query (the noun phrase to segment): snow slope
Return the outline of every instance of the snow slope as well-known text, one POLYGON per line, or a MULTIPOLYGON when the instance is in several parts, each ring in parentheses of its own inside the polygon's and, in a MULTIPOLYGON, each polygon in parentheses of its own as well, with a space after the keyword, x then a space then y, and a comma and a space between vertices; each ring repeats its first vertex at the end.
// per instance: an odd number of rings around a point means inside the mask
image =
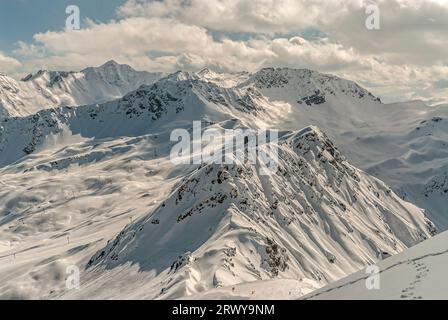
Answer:
MULTIPOLYGON (((209 113, 210 108, 194 109, 205 101, 215 110, 208 118, 218 117, 220 121, 231 118, 237 118, 245 125, 251 127, 269 127, 293 130, 311 125, 316 125, 325 131, 355 165, 386 182, 404 199, 426 209, 428 215, 442 231, 448 228, 448 213, 446 207, 448 192, 447 179, 448 175, 447 150, 446 145, 448 138, 448 106, 429 107, 420 102, 414 102, 395 104, 383 104, 370 93, 353 82, 308 70, 280 69, 267 68, 255 73, 220 74, 205 68, 198 73, 178 72, 160 80, 156 90, 144 86, 132 94, 144 96, 147 90, 154 101, 145 100, 141 103, 157 102, 157 95, 161 94, 163 99, 167 98, 166 93, 172 91, 177 94, 189 93, 189 85, 194 89, 192 100, 183 104, 196 115, 209 113)), ((0 159, 0 164, 25 154, 15 150, 8 152, 7 159, 0 159)), ((81 110, 105 109, 104 107, 92 105, 81 110)), ((142 109, 135 105, 133 109, 125 112, 141 113, 142 109)), ((9 126, 1 124, 0 135, 9 126)), ((135 116, 131 128, 136 127, 135 116)), ((89 111, 94 116, 97 111, 89 111)), ((98 122, 90 125, 99 126, 98 122)), ((123 132, 129 129, 121 128, 123 132)))
MULTIPOLYGON (((364 145, 349 148, 356 138, 354 132, 371 132, 364 122, 364 111, 379 123, 381 118, 373 108, 387 108, 374 97, 352 82, 306 70, 265 69, 255 74, 242 73, 222 75, 206 70, 196 73, 178 72, 130 92, 121 98, 103 103, 43 110, 30 116, 0 120, 0 293, 1 298, 179 298, 231 290, 232 294, 253 297, 261 293, 264 281, 282 281, 287 289, 299 282, 296 297, 341 278, 374 262, 379 254, 386 256, 400 252, 435 233, 434 227, 422 210, 398 197, 386 184, 351 165, 325 134, 313 124, 323 125, 355 159, 360 159, 364 145), (260 175, 258 167, 243 163, 233 166, 209 165, 174 165, 169 159, 171 131, 177 127, 191 130, 192 120, 202 120, 203 128, 281 128, 279 172, 269 177, 260 175), (81 285, 79 290, 67 291, 65 287, 65 268, 73 263, 81 268, 81 285), (249 290, 252 281, 260 290, 249 290)), ((287 291, 279 290, 279 295, 285 296, 287 291)))
POLYGON ((414 247, 407 250, 402 253, 379 262, 377 265, 380 269, 380 290, 368 290, 366 287, 366 272, 360 271, 328 286, 318 290, 304 297, 304 299, 401 299, 409 300, 420 299, 448 299, 448 279, 445 275, 448 263, 448 233, 446 232, 435 237, 425 241, 414 247))
POLYGON ((88 262, 88 271, 95 272, 127 268, 135 264, 140 270, 154 273, 154 282, 162 286, 160 293, 150 298, 176 298, 194 294, 218 287, 278 277, 289 279, 308 279, 316 281, 320 285, 331 282, 375 260, 379 254, 394 254, 430 236, 432 226, 419 209, 402 201, 380 182, 367 176, 344 161, 331 142, 318 129, 310 127, 298 132, 285 134, 280 141, 279 170, 275 176, 261 176, 258 168, 247 164, 233 165, 204 165, 189 175, 157 209, 130 225, 88 262))
POLYGON ((118 98, 144 84, 150 84, 163 76, 159 73, 151 73, 143 71, 136 71, 127 65, 121 65, 113 61, 110 61, 97 68, 90 67, 78 72, 53 71, 41 70, 34 74, 30 74, 21 81, 17 81, 4 74, 0 74, 0 118, 8 116, 13 117, 31 115, 40 110, 57 106, 91 104, 104 102, 118 98))
POLYGON ((205 69, 195 74, 183 73, 183 77, 200 79, 231 91, 251 91, 250 104, 259 111, 255 115, 262 123, 256 122, 252 125, 293 130, 311 125, 315 125, 324 130, 354 165, 364 170, 389 184, 404 199, 426 209, 428 215, 436 224, 440 230, 448 230, 448 160, 448 105, 428 106, 419 101, 385 104, 354 82, 306 69, 266 68, 252 74, 244 72, 233 74, 221 74, 205 69))
MULTIPOLYGON (((74 264, 82 270, 91 255, 112 238, 129 222, 150 210, 166 197, 176 179, 170 177, 172 169, 154 157, 154 146, 158 141, 156 137, 150 135, 137 138, 95 139, 84 138, 67 132, 57 140, 52 138, 32 157, 27 158, 19 164, 2 168, 0 175, 0 298, 39 299, 53 297, 61 290, 65 290, 66 267, 74 264)), ((81 277, 81 286, 87 280, 81 277)), ((137 280, 130 283, 134 288, 137 280)), ((114 293, 118 297, 120 290, 114 293)))
MULTIPOLYGON (((429 236, 435 230, 419 209, 401 200, 384 184, 349 165, 326 136, 313 126, 296 133, 283 133, 280 145, 280 171, 272 177, 259 176, 257 168, 245 164, 227 167, 209 165, 196 168, 175 166, 165 157, 170 148, 165 132, 131 138, 103 137, 82 137, 65 128, 59 133, 55 133, 26 158, 3 169, 2 176, 2 242, 14 241, 5 246, 2 256, 2 298, 176 298, 199 293, 218 287, 274 278, 302 279, 302 292, 325 285, 374 261, 378 254, 394 254, 429 236), (62 279, 66 265, 81 265, 83 284, 79 291, 66 291, 62 279), (139 290, 135 290, 135 282, 144 283, 139 290)), ((215 124, 222 128, 231 124, 225 122, 215 124)))

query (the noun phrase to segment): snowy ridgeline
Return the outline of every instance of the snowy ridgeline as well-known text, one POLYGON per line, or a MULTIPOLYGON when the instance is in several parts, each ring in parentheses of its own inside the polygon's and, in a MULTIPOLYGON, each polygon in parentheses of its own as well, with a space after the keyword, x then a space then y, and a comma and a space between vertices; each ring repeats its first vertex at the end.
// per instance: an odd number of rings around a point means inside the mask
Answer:
MULTIPOLYGON (((103 101, 126 94, 123 98, 110 102, 77 107, 65 107, 42 111, 32 116, 16 119, 4 119, 0 124, 0 165, 11 163, 30 153, 44 140, 46 135, 60 132, 59 122, 76 134, 88 137, 136 136, 150 132, 157 132, 157 127, 188 127, 192 121, 202 119, 213 123, 237 118, 243 127, 260 128, 279 128, 293 131, 313 124, 327 133, 354 165, 384 181, 404 199, 426 209, 428 215, 442 231, 448 228, 448 213, 445 205, 448 197, 447 177, 448 107, 444 105, 430 107, 419 101, 391 104, 385 104, 354 82, 308 70, 266 68, 254 73, 243 72, 232 74, 217 73, 207 69, 194 73, 180 71, 162 78, 160 74, 140 73, 127 66, 110 62, 99 68, 88 68, 81 72, 80 80, 71 80, 75 73, 53 73, 53 77, 48 76, 49 72, 38 73, 22 82, 43 81, 41 86, 53 91, 62 86, 74 98, 67 102, 55 99, 56 103, 38 103, 39 99, 31 95, 32 106, 16 104, 17 114, 26 115, 44 108, 67 104, 72 105, 103 101), (76 93, 79 81, 83 89, 76 93), (95 98, 87 92, 95 92, 95 98), (127 93, 144 83, 140 88, 127 93)), ((0 95, 4 108, 9 100, 20 99, 21 91, 9 85, 2 85, 0 95)))
MULTIPOLYGON (((396 157, 408 164, 419 164, 405 150, 405 141, 424 143, 433 138, 435 149, 448 130, 443 126, 445 120, 433 121, 433 113, 444 113, 443 106, 431 109, 418 124, 419 129, 411 129, 416 120, 402 119, 403 107, 417 113, 417 105, 386 105, 353 82, 307 70, 264 69, 256 73, 218 74, 206 69, 196 73, 178 72, 130 92, 119 99, 99 104, 43 110, 32 116, 4 119, 0 124, 0 257, 0 296, 23 298, 163 298, 231 296, 260 299, 272 281, 279 281, 273 292, 284 298, 296 298, 358 270, 384 256, 396 254, 434 234, 435 228, 422 210, 399 197, 411 198, 411 192, 405 191, 398 197, 390 187, 350 164, 342 153, 359 166, 380 177, 385 176, 397 190, 418 190, 426 182, 421 176, 433 177, 434 173, 420 165, 415 171, 422 172, 419 181, 405 168, 397 174, 387 157, 396 157), (221 130, 228 128, 279 128, 292 131, 282 131, 279 147, 279 169, 274 176, 260 176, 258 168, 247 163, 232 165, 175 166, 169 159, 171 129, 190 128, 194 120, 221 130), (64 280, 66 265, 79 265, 83 285, 79 291, 66 291, 64 280), (319 129, 309 124, 316 124, 330 134, 331 140, 319 129), (401 126, 392 126, 392 120, 400 120, 401 126), (332 140, 344 151, 339 152, 332 140)), ((443 169, 444 150, 436 153, 420 149, 437 171, 443 169)), ((423 198, 444 200, 443 178, 428 183, 434 191, 423 198)), ((434 206, 427 213, 432 219, 437 213, 434 206)))
POLYGON ((176 298, 220 287, 273 278, 306 279, 305 283, 313 282, 318 286, 331 282, 376 260, 378 256, 395 254, 432 235, 433 227, 421 210, 401 200, 384 184, 349 165, 323 133, 312 127, 300 132, 287 135, 281 138, 279 154, 280 162, 277 174, 273 176, 259 175, 259 168, 248 165, 204 165, 186 177, 174 192, 154 211, 131 224, 88 262, 88 270, 113 269, 135 264, 143 271, 159 270, 154 280, 160 285, 160 292, 152 298, 176 298))
POLYGON ((24 116, 33 114, 43 109, 67 105, 77 105, 99 103, 104 102, 121 97, 130 91, 137 89, 140 85, 153 83, 164 75, 160 73, 139 72, 126 65, 120 65, 112 60, 99 67, 95 68, 87 68, 78 72, 72 72, 40 70, 35 74, 31 74, 19 81, 0 73, 0 118, 7 116, 24 116))
MULTIPOLYGON (((154 156, 155 145, 160 156, 167 152, 164 135, 102 141, 71 136, 72 146, 67 148, 63 139, 57 140, 26 160, 4 168, 5 188, 2 195, 9 208, 16 208, 3 218, 6 223, 2 236, 14 235, 14 250, 5 248, 2 278, 14 269, 18 277, 4 282, 2 290, 4 297, 26 297, 78 298, 95 297, 176 298, 211 293, 241 284, 249 299, 263 294, 263 280, 284 279, 288 293, 281 291, 278 296, 296 297, 336 280, 375 261, 378 256, 395 254, 420 241, 430 237, 434 229, 421 210, 397 197, 385 184, 350 165, 326 136, 314 126, 297 132, 282 134, 279 147, 279 170, 275 176, 261 176, 257 167, 246 164, 232 166, 210 165, 180 169, 174 167, 167 158, 154 156), (66 265, 74 262, 81 267, 84 284, 79 291, 66 291, 63 282, 47 278, 53 273, 61 275, 66 265), (61 193, 47 192, 68 184, 71 188, 61 193), (11 183, 19 178, 22 182, 18 191, 11 183), (38 188, 29 188, 30 180, 38 182, 38 188), (159 194, 162 180, 169 185, 159 194), (20 285, 28 279, 32 289, 20 285), (254 281, 259 284, 255 287, 242 285, 254 281), (19 252, 14 258, 6 253, 19 252), (14 171, 24 172, 18 178, 14 171), (28 190, 25 199, 21 190, 28 190), (135 290, 136 280, 140 290, 135 290)), ((239 287, 229 292, 241 294, 239 287)))

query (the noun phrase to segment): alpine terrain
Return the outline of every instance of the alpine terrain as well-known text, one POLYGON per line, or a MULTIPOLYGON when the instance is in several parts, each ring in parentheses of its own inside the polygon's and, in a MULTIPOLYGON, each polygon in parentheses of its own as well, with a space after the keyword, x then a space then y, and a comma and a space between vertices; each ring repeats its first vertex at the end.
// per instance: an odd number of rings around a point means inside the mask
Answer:
MULTIPOLYGON (((196 72, 181 71, 168 75, 135 71, 128 66, 109 62, 98 68, 88 68, 80 72, 39 72, 20 81, 1 76, 0 97, 3 110, 0 125, 0 298, 106 299, 245 298, 300 298, 381 260, 380 266, 387 268, 404 250, 410 257, 415 251, 406 250, 448 228, 447 196, 448 106, 427 106, 420 102, 384 104, 377 97, 351 81, 305 69, 267 68, 254 73, 244 72, 225 74, 206 69, 196 72), (170 137, 174 129, 193 130, 193 121, 200 121, 203 132, 210 128, 223 133, 229 129, 279 129, 279 138, 257 146, 267 150, 278 149, 277 170, 271 175, 263 175, 260 165, 244 160, 226 164, 204 162, 200 164, 174 163, 169 156, 177 142, 170 137), (74 267, 80 270, 80 289, 68 289, 66 285, 67 270, 74 267)), ((424 248, 434 243, 435 237, 417 247, 424 248)))
POLYGON ((90 67, 78 72, 72 72, 40 70, 34 74, 30 74, 18 81, 0 72, 0 117, 11 116, 25 116, 33 114, 40 110, 57 106, 91 104, 104 102, 121 97, 126 93, 137 88, 143 84, 150 84, 163 76, 159 73, 151 73, 143 71, 136 71, 127 65, 121 65, 112 60, 99 67, 90 67))

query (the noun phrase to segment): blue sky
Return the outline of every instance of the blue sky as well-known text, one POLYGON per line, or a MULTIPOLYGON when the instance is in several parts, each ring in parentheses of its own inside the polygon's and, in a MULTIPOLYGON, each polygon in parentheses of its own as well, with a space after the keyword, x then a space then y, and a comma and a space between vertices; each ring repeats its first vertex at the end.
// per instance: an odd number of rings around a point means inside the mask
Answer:
POLYGON ((65 8, 69 5, 77 5, 80 9, 81 15, 81 19, 88 18, 98 21, 105 22, 116 18, 116 8, 124 3, 126 0, 0 0, 0 50, 6 53, 11 53, 15 48, 17 41, 32 42, 32 36, 37 33, 49 31, 56 31, 64 29, 66 17, 65 8))

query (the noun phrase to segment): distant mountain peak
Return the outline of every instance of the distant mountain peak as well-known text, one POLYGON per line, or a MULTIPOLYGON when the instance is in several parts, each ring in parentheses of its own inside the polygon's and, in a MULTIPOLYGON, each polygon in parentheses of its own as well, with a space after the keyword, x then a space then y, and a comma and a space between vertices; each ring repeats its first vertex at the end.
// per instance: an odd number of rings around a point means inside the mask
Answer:
POLYGON ((128 72, 136 72, 136 70, 130 66, 126 64, 120 64, 113 60, 110 60, 97 67, 88 67, 80 71, 83 73, 96 72, 105 72, 119 70, 124 70, 128 72))
POLYGON ((113 69, 127 69, 136 71, 135 70, 135 69, 130 66, 126 64, 121 64, 117 62, 114 60, 109 60, 100 66, 92 69, 102 70, 113 69))
POLYGON ((120 64, 114 60, 110 60, 106 62, 101 66, 105 66, 114 65, 112 66, 123 65, 121 64, 120 64))
POLYGON ((175 81, 183 81, 190 80, 198 77, 196 76, 191 73, 187 71, 183 71, 179 70, 175 72, 166 76, 164 79, 175 81))
POLYGON ((290 91, 294 95, 294 99, 300 104, 311 106, 322 104, 333 98, 347 97, 356 101, 361 99, 365 99, 375 103, 381 103, 380 99, 353 81, 347 80, 334 75, 326 74, 316 71, 308 69, 278 68, 264 68, 252 74, 249 78, 243 85, 253 84, 260 89, 278 89, 290 91))
POLYGON ((137 71, 128 65, 118 64, 115 60, 111 60, 98 67, 89 67, 79 71, 56 71, 42 70, 29 74, 20 81, 6 77, 2 80, 4 90, 0 89, 0 100, 3 104, 0 117, 15 116, 26 116, 48 108, 67 105, 82 105, 105 102, 119 98, 145 84, 152 84, 164 75, 160 73, 152 73, 144 71, 137 71))
POLYGON ((210 68, 206 67, 197 72, 198 75, 202 75, 207 74, 213 72, 210 68))
POLYGON ((306 68, 300 68, 280 67, 265 67, 263 68, 261 68, 257 73, 279 72, 307 73, 313 74, 311 73, 318 73, 317 71, 306 68))

